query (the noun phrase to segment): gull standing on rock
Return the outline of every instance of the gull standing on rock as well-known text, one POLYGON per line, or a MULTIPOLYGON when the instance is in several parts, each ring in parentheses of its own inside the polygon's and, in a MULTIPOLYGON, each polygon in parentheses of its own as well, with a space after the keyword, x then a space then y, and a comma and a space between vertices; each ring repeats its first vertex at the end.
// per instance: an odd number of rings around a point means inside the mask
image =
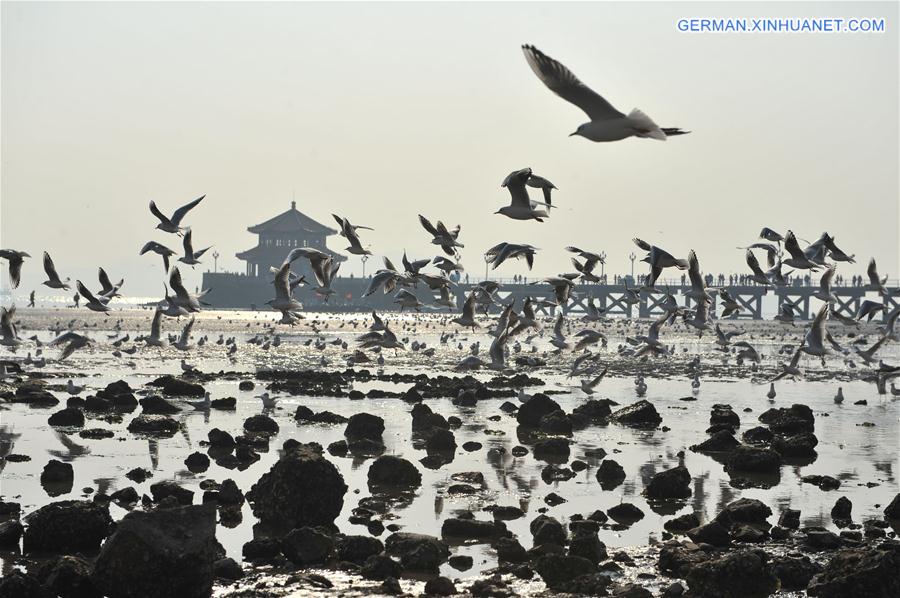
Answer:
POLYGON ((689 132, 676 128, 661 128, 649 117, 638 109, 634 109, 627 116, 615 109, 608 101, 585 85, 566 67, 531 45, 523 45, 522 48, 529 66, 541 81, 552 91, 567 101, 577 106, 585 112, 591 121, 581 125, 570 136, 578 135, 596 142, 615 141, 624 139, 632 136, 664 140, 669 136, 681 135, 689 132))

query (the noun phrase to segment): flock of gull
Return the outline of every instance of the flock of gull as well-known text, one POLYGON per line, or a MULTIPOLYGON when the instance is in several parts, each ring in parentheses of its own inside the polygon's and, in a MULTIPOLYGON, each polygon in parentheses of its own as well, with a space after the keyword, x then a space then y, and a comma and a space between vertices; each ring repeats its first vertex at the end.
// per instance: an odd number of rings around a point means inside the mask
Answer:
MULTIPOLYGON (((558 312, 547 335, 553 352, 576 354, 569 375, 583 377, 580 388, 589 396, 607 372, 595 347, 608 345, 605 333, 590 325, 608 321, 605 312, 588 296, 582 330, 572 333, 572 321, 564 313, 579 283, 601 283, 595 269, 605 261, 601 254, 569 245, 574 272, 542 278, 531 283, 550 291, 526 299, 520 309, 500 297, 500 283, 488 280, 475 284, 450 322, 465 331, 485 328, 492 339, 486 361, 480 357, 477 345, 455 368, 460 371, 484 368, 507 372, 509 354, 545 335, 541 314, 551 309, 558 312), (494 320, 487 317, 493 307, 501 313, 494 320)), ((875 370, 880 390, 888 379, 900 375, 900 368, 877 360, 876 353, 886 342, 900 339, 900 330, 894 329, 899 311, 887 313, 877 341, 864 349, 855 341, 850 349, 838 343, 829 325, 857 328, 861 320, 870 321, 886 309, 883 301, 864 300, 857 315, 845 315, 833 307, 836 301, 832 286, 839 263, 855 263, 855 257, 842 251, 827 232, 804 247, 790 229, 783 234, 764 227, 758 241, 744 247, 749 281, 767 287, 785 286, 794 272, 822 272, 816 296, 823 303, 797 346, 791 347, 773 380, 801 375, 798 362, 804 354, 824 360, 827 354, 841 355, 848 367, 855 367, 854 356, 875 370), (756 256, 764 254, 766 269, 756 256)), ((639 304, 642 294, 661 294, 662 315, 646 326, 634 321, 617 353, 638 360, 671 355, 675 350, 664 342, 664 328, 678 323, 702 336, 706 331, 714 336, 717 349, 734 355, 738 363, 760 364, 760 352, 747 340, 731 340, 742 333, 741 329, 723 330, 724 319, 736 317, 743 308, 725 286, 713 287, 703 275, 698 256, 693 250, 683 259, 647 241, 635 238, 648 269, 639 286, 626 286, 624 303, 639 304), (658 286, 667 268, 685 272, 691 286, 683 293, 687 304, 682 306, 668 288, 658 286)), ((436 306, 457 310, 455 286, 464 269, 460 261, 463 245, 460 225, 451 226, 419 214, 418 222, 441 253, 432 259, 410 260, 404 252, 401 269, 385 256, 382 267, 373 274, 363 297, 379 292, 392 293, 399 310, 418 310, 424 306, 413 289, 424 284, 430 291, 436 306)), ((688 133, 678 128, 662 128, 637 108, 626 115, 581 82, 568 68, 528 44, 522 47, 528 64, 540 80, 557 95, 583 110, 590 119, 572 134, 597 142, 633 137, 663 140, 688 133)), ((303 305, 293 295, 298 286, 307 285, 326 303, 331 295, 340 266, 334 255, 309 246, 292 249, 279 267, 271 269, 274 297, 266 303, 281 315, 280 324, 293 325, 303 318, 303 305), (292 267, 299 261, 307 263, 314 280, 296 274, 292 267)), ((149 333, 135 339, 155 348, 168 344, 162 333, 163 318, 188 318, 180 335, 169 338, 168 345, 183 351, 190 349, 194 315, 203 309, 206 290, 191 294, 184 285, 179 267, 170 263, 177 252, 157 241, 148 241, 139 252, 161 256, 165 274, 164 297, 155 309, 149 333)), ((511 200, 494 213, 514 220, 543 222, 551 218, 556 185, 527 167, 510 173, 502 182, 511 200), (528 189, 540 191, 540 199, 532 198, 528 189)), ((161 232, 181 238, 183 252, 176 262, 194 267, 209 249, 194 250, 192 229, 184 225, 187 215, 203 201, 203 195, 166 216, 151 200, 149 207, 161 232)), ((387 321, 373 312, 370 330, 356 339, 360 351, 375 351, 383 364, 383 351, 405 349, 408 339, 401 340, 387 321)), ((73 283, 88 310, 107 313, 125 281, 113 283, 105 271, 99 268, 99 289, 93 290, 79 279, 73 283)), ((500 242, 483 253, 485 261, 494 271, 511 259, 525 260, 530 271, 540 250, 531 244, 500 242)), ((361 238, 370 227, 355 225, 345 216, 334 215, 351 254, 363 257, 373 254, 361 238)), ((13 350, 26 342, 17 335, 14 306, 0 308, 0 344, 13 350)), ((63 329, 49 345, 61 347, 60 361, 94 342, 86 334, 63 329)), ((11 286, 17 288, 28 252, 2 248, 0 257, 7 261, 11 286)), ((43 252, 44 285, 52 289, 70 289, 70 278, 61 278, 49 253, 43 252)), ((899 292, 887 288, 873 258, 869 263, 867 288, 881 297, 899 292)), ((787 301, 774 319, 792 326, 800 313, 787 301)), ((639 394, 647 385, 641 376, 635 381, 639 394)), ((233 339, 229 339, 229 355, 237 351, 233 339)))

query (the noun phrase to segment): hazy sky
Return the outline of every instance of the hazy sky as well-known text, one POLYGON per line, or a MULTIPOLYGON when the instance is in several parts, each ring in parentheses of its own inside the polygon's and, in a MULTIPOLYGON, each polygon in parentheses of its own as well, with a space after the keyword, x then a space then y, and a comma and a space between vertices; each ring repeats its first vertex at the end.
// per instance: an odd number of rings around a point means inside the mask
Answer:
MULTIPOLYGON (((40 252, 50 250, 62 275, 95 280, 96 267, 103 264, 113 278, 126 277, 125 294, 160 294, 160 259, 136 254, 143 243, 152 238, 180 250, 178 238, 159 232, 146 206, 152 198, 167 212, 205 192, 207 199, 187 217, 197 246, 216 244, 220 268, 243 270, 234 254, 256 244, 246 228, 287 209, 294 193, 300 210, 330 226, 332 211, 377 230, 363 234, 376 255, 430 257, 435 253, 415 214, 462 225, 463 262, 472 273, 483 273, 483 250, 501 241, 529 242, 541 248, 532 275, 572 271, 564 245, 608 252, 608 272, 626 272, 634 235, 682 255, 695 248, 704 271, 744 272, 743 253, 734 247, 752 242, 763 225, 811 240, 827 229, 860 263, 839 273, 862 273, 870 256, 877 257, 882 273, 898 276, 898 5, 894 3, 647 3, 499 4, 2 3, 2 178, 0 189, 0 245, 30 251, 20 291, 29 291, 43 281, 40 252), (662 142, 635 139, 601 145, 566 135, 587 119, 581 111, 553 95, 530 71, 520 50, 521 43, 534 43, 625 112, 638 106, 662 126, 682 126, 694 133, 662 142), (888 31, 881 34, 689 34, 676 31, 677 18, 722 17, 885 17, 888 31), (528 166, 557 184, 559 208, 548 222, 516 222, 494 213, 510 196, 499 185, 508 172, 528 166)), ((498 275, 528 274, 524 262, 501 265, 498 275)), ((360 272, 359 258, 352 258, 343 270, 360 272)), ((332 236, 330 247, 344 249, 344 239, 332 236)), ((187 281, 198 285, 201 267, 187 281)))

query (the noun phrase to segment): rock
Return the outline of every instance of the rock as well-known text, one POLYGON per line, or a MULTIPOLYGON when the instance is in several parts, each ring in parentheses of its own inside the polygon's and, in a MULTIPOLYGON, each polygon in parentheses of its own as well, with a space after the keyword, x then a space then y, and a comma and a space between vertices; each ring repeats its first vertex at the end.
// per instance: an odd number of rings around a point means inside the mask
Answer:
POLYGON ((239 390, 244 391, 250 391, 254 390, 255 386, 254 382, 250 380, 241 380, 238 386, 239 390))
POLYGON ((782 556, 773 558, 772 567, 773 574, 780 580, 780 585, 782 590, 793 591, 801 591, 806 590, 812 578, 823 570, 822 566, 812 561, 806 556, 800 557, 782 556))
POLYGON ((429 406, 423 403, 417 403, 411 411, 412 419, 412 430, 415 432, 422 432, 427 431, 433 428, 450 429, 446 419, 441 415, 433 412, 429 406))
POLYGON ((781 458, 779 454, 773 450, 764 448, 747 445, 740 445, 729 453, 725 466, 727 472, 777 473, 780 469, 781 463, 781 458))
POLYGON ((764 598, 775 592, 778 586, 778 580, 773 573, 766 553, 760 550, 740 550, 715 559, 711 559, 696 565, 688 572, 687 579, 691 594, 708 598, 731 598, 738 595, 744 598, 764 598))
POLYGON ((381 442, 384 429, 384 419, 364 412, 352 415, 349 419, 343 435, 349 440, 367 439, 381 442))
POLYGON ((448 518, 442 523, 441 532, 442 537, 479 540, 486 540, 501 535, 506 531, 505 526, 502 522, 488 521, 481 521, 473 519, 455 518, 448 518))
POLYGON ((767 427, 758 426, 757 427, 751 428, 742 433, 742 437, 743 441, 749 444, 768 444, 773 440, 774 434, 767 427))
POLYGON ((863 597, 870 598, 892 598, 900 595, 900 555, 900 551, 895 546, 887 550, 880 550, 868 548, 841 550, 828 562, 823 572, 813 577, 807 590, 809 595, 825 598, 863 597))
POLYGON ((606 547, 600 540, 598 536, 598 532, 599 526, 594 522, 573 522, 573 533, 569 545, 569 555, 581 557, 586 559, 596 564, 608 558, 606 547), (588 523, 594 525, 586 525, 588 523))
POLYGON ((644 516, 643 512, 636 506, 630 503, 620 503, 607 510, 608 516, 618 523, 625 524, 630 524, 642 519, 644 516))
POLYGON ((498 539, 494 544, 499 562, 518 563, 525 562, 528 558, 528 553, 518 540, 514 538, 503 537, 498 539))
POLYGON ((393 577, 389 577, 384 580, 381 587, 381 591, 389 595, 402 595, 403 593, 402 587, 397 579, 393 577))
POLYGON ((230 450, 233 449, 236 443, 232 435, 227 432, 214 427, 208 433, 208 439, 211 447, 221 448, 230 450))
POLYGON ((568 460, 570 453, 570 443, 568 439, 564 438, 550 438, 537 442, 534 447, 534 457, 544 461, 561 463, 568 460))
POLYGON ((111 430, 103 428, 87 428, 89 429, 84 429, 79 432, 79 437, 86 439, 95 440, 110 438, 114 437, 115 433, 111 430))
POLYGON ((836 490, 841 486, 841 482, 833 477, 825 475, 808 475, 801 478, 802 482, 814 485, 825 491, 836 490))
POLYGON ((570 469, 565 467, 560 467, 553 464, 549 464, 541 470, 541 476, 544 482, 548 484, 569 480, 575 477, 576 473, 570 469))
POLYGON ((702 550, 697 546, 693 544, 685 546, 678 543, 669 543, 660 550, 658 562, 658 567, 662 572, 676 577, 685 578, 694 567, 710 559, 710 554, 702 550))
POLYGON ((154 501, 158 503, 169 497, 174 498, 180 505, 191 505, 193 502, 194 492, 181 486, 177 483, 169 480, 159 482, 155 483, 150 486, 150 490, 154 501))
POLYGON ((369 557, 382 553, 384 549, 383 543, 376 538, 362 535, 348 535, 341 538, 337 544, 337 557, 340 561, 353 563, 361 566, 369 557))
POLYGON ((440 576, 431 579, 426 582, 424 589, 425 595, 449 596, 457 593, 457 589, 451 580, 445 577, 440 576))
POLYGON ((799 404, 795 404, 788 408, 770 409, 763 413, 759 417, 759 421, 768 425, 772 431, 777 434, 792 435, 802 433, 812 433, 814 430, 814 417, 811 409, 807 406, 799 404))
POLYGON ((624 481, 626 476, 623 468, 615 461, 611 459, 606 459, 601 464, 596 473, 596 477, 603 490, 611 490, 617 487, 624 481))
POLYGON ((398 562, 386 555, 382 554, 370 556, 361 567, 360 572, 363 578, 373 580, 384 580, 388 578, 399 578, 403 572, 403 568, 398 562))
POLYGON ((625 585, 620 585, 614 588, 612 595, 615 598, 653 598, 653 594, 645 588, 635 584, 623 584, 625 585))
POLYGON ((273 434, 273 435, 278 433, 279 429, 277 422, 269 416, 264 414, 257 414, 245 419, 243 426, 244 430, 248 432, 273 434))
POLYGON ((228 557, 226 557, 215 561, 213 565, 214 574, 217 579, 221 579, 229 581, 234 581, 243 578, 244 572, 240 564, 233 559, 228 557))
POLYGON ((893 499, 889 505, 884 509, 884 513, 885 519, 890 520, 900 520, 900 493, 898 493, 893 499))
POLYGON ((254 515, 262 521, 286 526, 290 529, 304 526, 331 525, 342 509, 344 493, 348 490, 343 478, 335 466, 310 445, 302 445, 285 453, 257 483, 247 493, 254 515))
POLYGON ((0 580, 0 598, 55 598, 55 594, 46 588, 32 575, 23 572, 19 570, 14 569, 3 576, 0 580))
POLYGON ((208 456, 199 452, 193 452, 184 461, 185 464, 192 473, 200 473, 206 471, 210 464, 210 460, 208 456))
POLYGON ((214 507, 206 504, 145 512, 137 511, 126 514, 118 524, 115 533, 105 542, 96 562, 92 578, 96 586, 110 598, 163 598, 177 596, 181 598, 209 598, 214 578, 214 566, 219 548, 215 536, 216 519, 214 507))
POLYGON ((474 561, 472 557, 467 555, 453 555, 448 560, 448 564, 453 568, 459 571, 466 571, 472 568, 474 561))
POLYGON ((129 422, 127 429, 131 432, 169 436, 173 436, 180 428, 179 423, 171 417, 164 415, 156 415, 140 414, 129 422))
POLYGON ((684 533, 692 529, 700 526, 699 518, 693 513, 688 513, 683 515, 673 518, 664 522, 664 529, 670 532, 677 533, 684 533))
POLYGON ((0 550, 18 551, 20 542, 24 529, 21 523, 17 520, 8 520, 0 522, 0 550))
POLYGON ((555 434, 571 436, 573 431, 573 426, 571 421, 564 411, 560 409, 543 416, 540 420, 539 426, 540 430, 548 434, 555 434))
POLYGON ((625 425, 635 427, 655 427, 661 423, 662 419, 653 404, 646 400, 641 400, 631 405, 613 412, 609 420, 625 425))
POLYGON ((841 547, 842 541, 840 537, 830 531, 823 528, 812 527, 804 529, 805 535, 804 543, 805 547, 813 551, 834 549, 841 547))
POLYGON ((729 452, 741 445, 734 436, 732 432, 727 430, 723 430, 715 433, 710 438, 698 444, 690 446, 691 451, 703 453, 712 453, 729 452))
POLYGON ((122 505, 133 504, 140 500, 140 496, 134 488, 129 486, 116 491, 109 496, 110 500, 122 505))
POLYGON ((714 426, 722 425, 737 429, 740 425, 740 418, 733 410, 731 406, 726 404, 714 404, 711 411, 709 423, 714 426))
POLYGON ((203 397, 205 393, 204 388, 198 384, 195 384, 169 375, 165 375, 147 384, 159 388, 164 395, 169 396, 180 396, 203 397))
POLYGON ((759 500, 753 499, 743 498, 732 502, 725 506, 716 517, 715 520, 727 528, 731 528, 739 524, 753 524, 768 529, 769 525, 767 522, 768 517, 772 515, 771 509, 759 500))
POLYGON ((147 469, 138 467, 128 471, 125 475, 126 478, 134 482, 139 484, 144 482, 152 477, 152 473, 147 469))
POLYGON ((596 565, 589 560, 578 556, 566 556, 559 554, 545 554, 534 561, 533 566, 549 589, 556 590, 568 582, 582 575, 594 574, 597 570, 596 565))
POLYGON ((411 462, 403 458, 391 455, 383 455, 375 460, 370 467, 368 473, 368 484, 375 487, 382 486, 404 488, 415 488, 421 485, 421 474, 411 462))
POLYGON ((554 518, 546 515, 540 515, 530 522, 530 530, 533 537, 533 542, 535 546, 546 544, 553 544, 561 546, 565 545, 567 537, 566 531, 562 524, 554 518))
POLYGON ((561 410, 559 404, 544 393, 536 393, 527 401, 521 405, 516 415, 517 422, 524 427, 538 428, 543 417, 553 412, 561 410))
POLYGON ((54 413, 49 417, 48 422, 50 426, 71 427, 83 427, 85 422, 84 413, 79 409, 71 407, 68 407, 54 413))
POLYGON ((457 446, 454 435, 449 429, 440 428, 434 427, 426 434, 426 450, 429 454, 434 453, 450 453, 454 452, 457 446))
POLYGON ((309 527, 302 527, 293 530, 282 539, 281 544, 283 554, 296 565, 301 567, 325 563, 331 555, 335 546, 335 542, 329 535, 318 529, 309 527))
POLYGON ((170 415, 181 411, 179 408, 160 397, 155 395, 151 395, 140 399, 139 402, 142 408, 142 412, 146 414, 155 414, 170 415))
POLYGON ((595 399, 591 399, 572 410, 574 415, 593 422, 601 422, 606 420, 611 414, 611 407, 614 403, 607 399, 599 400, 595 399))
POLYGON ((20 385, 16 390, 14 397, 12 398, 12 402, 19 403, 25 403, 34 407, 52 407, 58 405, 59 401, 53 394, 41 387, 42 383, 36 383, 32 382, 20 385))
POLYGON ((647 497, 651 499, 672 499, 689 497, 692 493, 690 485, 692 480, 690 474, 684 465, 680 465, 676 467, 656 473, 651 479, 644 492, 647 497))
POLYGON ((757 527, 747 524, 738 524, 731 528, 731 536, 734 541, 745 543, 759 543, 764 541, 767 537, 767 533, 757 527))
POLYGON ((264 564, 273 563, 281 553, 282 549, 281 543, 276 538, 255 538, 245 543, 242 547, 242 556, 244 560, 257 564, 264 564))
POLYGON ((801 511, 793 509, 786 509, 779 517, 778 524, 779 526, 790 529, 795 529, 799 528, 801 511))
POLYGON ((450 557, 450 550, 443 541, 433 536, 404 532, 396 532, 387 537, 385 541, 385 549, 387 553, 399 557, 404 568, 412 571, 429 572, 437 572, 441 564, 450 557))
POLYGON ((81 551, 88 552, 97 551, 101 542, 109 533, 112 521, 106 506, 87 501, 61 501, 48 504, 36 510, 25 518, 27 525, 24 535, 24 548, 26 552, 75 553, 81 551))
POLYGON ((851 519, 852 511, 852 502, 847 498, 841 495, 837 500, 831 511, 831 516, 833 520, 841 520, 848 521, 851 519))
POLYGON ((811 457, 816 456, 815 448, 819 441, 813 433, 802 433, 790 436, 783 436, 779 435, 775 436, 771 443, 772 449, 785 457, 811 457))
POLYGON ((95 588, 91 578, 92 566, 90 562, 78 556, 61 556, 38 567, 37 576, 46 588, 50 589, 54 594, 63 598, 102 598, 101 593, 95 588))
POLYGON ((65 463, 54 459, 50 459, 43 469, 40 478, 40 482, 45 488, 50 496, 57 496, 61 494, 65 494, 71 491, 74 479, 74 471, 71 463, 65 463))
MULTIPOLYGON (((211 400, 209 408, 219 410, 232 411, 236 410, 236 397, 225 397, 223 398, 215 399, 211 400)), ((227 558, 222 560, 228 560, 227 558)), ((234 571, 231 572, 233 575, 234 571)))
POLYGON ((718 547, 726 547, 730 545, 731 541, 728 529, 716 520, 687 531, 688 537, 696 543, 703 543, 718 547))

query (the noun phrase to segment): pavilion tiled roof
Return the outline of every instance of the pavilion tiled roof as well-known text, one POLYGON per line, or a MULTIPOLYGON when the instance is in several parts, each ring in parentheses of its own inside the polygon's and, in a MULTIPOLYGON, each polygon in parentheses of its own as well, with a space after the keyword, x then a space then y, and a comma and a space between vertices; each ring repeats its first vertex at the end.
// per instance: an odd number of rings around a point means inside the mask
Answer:
POLYGON ((292 201, 290 209, 262 223, 247 228, 250 233, 256 234, 265 233, 280 233, 303 232, 315 235, 335 235, 337 231, 325 226, 302 213, 296 209, 296 202, 292 201))

